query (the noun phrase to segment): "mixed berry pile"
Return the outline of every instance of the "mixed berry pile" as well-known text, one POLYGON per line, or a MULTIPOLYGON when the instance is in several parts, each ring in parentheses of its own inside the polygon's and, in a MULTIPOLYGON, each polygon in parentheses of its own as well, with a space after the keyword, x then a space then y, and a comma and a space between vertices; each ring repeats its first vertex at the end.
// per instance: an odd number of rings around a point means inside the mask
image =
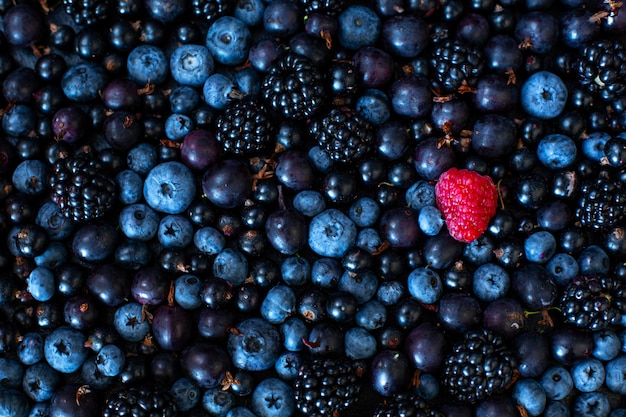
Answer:
POLYGON ((0 0, 0 417, 527 417, 626 417, 626 6, 615 0, 40 0, 0 0))

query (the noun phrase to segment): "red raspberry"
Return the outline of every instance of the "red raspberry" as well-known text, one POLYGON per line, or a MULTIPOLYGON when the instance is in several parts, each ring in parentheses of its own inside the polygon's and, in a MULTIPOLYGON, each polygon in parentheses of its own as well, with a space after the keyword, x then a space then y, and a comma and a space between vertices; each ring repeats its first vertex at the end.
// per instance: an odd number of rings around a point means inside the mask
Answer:
POLYGON ((451 168, 440 176, 435 188, 437 204, 444 217, 449 233, 454 239, 464 242, 471 242, 478 238, 486 229, 491 218, 495 215, 498 201, 498 193, 492 179, 488 176, 483 176, 476 172, 471 170, 451 168))

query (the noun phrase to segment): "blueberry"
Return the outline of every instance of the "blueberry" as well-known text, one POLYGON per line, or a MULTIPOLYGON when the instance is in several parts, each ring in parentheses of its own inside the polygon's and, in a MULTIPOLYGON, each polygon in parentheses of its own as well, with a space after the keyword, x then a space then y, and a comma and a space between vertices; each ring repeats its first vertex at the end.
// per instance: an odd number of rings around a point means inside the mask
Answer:
POLYGON ((578 362, 572 367, 571 373, 575 388, 582 392, 590 392, 598 390, 604 383, 605 377, 605 369, 603 364, 598 360, 594 358, 589 358, 578 362))
POLYGON ((204 391, 201 401, 203 409, 211 415, 224 415, 235 406, 236 402, 234 395, 231 392, 223 390, 222 387, 214 387, 216 388, 211 388, 204 391))
POLYGON ((387 95, 382 91, 378 89, 369 89, 364 91, 357 101, 355 108, 366 120, 377 126, 389 121, 391 114, 391 104, 387 95))
POLYGON ((542 375, 539 380, 546 393, 547 398, 550 400, 561 400, 567 397, 573 389, 574 385, 571 375, 567 369, 561 366, 555 365, 547 369, 542 375))
POLYGON ((183 308, 190 310, 198 308, 202 305, 202 301, 200 294, 202 287, 202 282, 196 275, 186 274, 178 277, 174 282, 174 295, 176 303, 183 308))
POLYGON ((32 401, 39 402, 47 401, 51 399, 61 381, 59 373, 44 362, 40 362, 27 368, 22 379, 22 386, 25 393, 32 401))
POLYGON ((121 337, 131 342, 138 342, 143 340, 150 330, 150 324, 144 317, 141 304, 134 302, 130 302, 120 307, 119 306, 115 312, 114 321, 114 326, 121 337))
POLYGON ((544 390, 540 384, 533 379, 525 378, 517 381, 513 387, 512 396, 519 406, 523 407, 530 416, 539 416, 544 411, 546 404, 546 395, 544 390))
POLYGON ((213 57, 218 63, 226 65, 239 65, 244 62, 248 54, 251 44, 251 34, 249 29, 243 22, 236 18, 231 16, 225 16, 216 20, 210 27, 206 36, 206 45, 213 57))
POLYGON ((48 189, 47 183, 48 183, 49 170, 43 162, 39 160, 34 159, 30 160, 22 161, 15 169, 12 176, 12 182, 16 190, 28 195, 39 195, 48 189))
POLYGON ((66 97, 75 102, 87 102, 98 98, 100 93, 105 87, 107 80, 107 75, 104 69, 100 66, 94 63, 88 62, 72 65, 64 75, 61 82, 61 86, 66 97))
POLYGON ((613 330, 603 330, 601 331, 594 332, 594 348, 592 355, 596 358, 602 361, 609 361, 615 358, 619 354, 621 346, 621 342, 618 335, 613 330))
POLYGON ((27 289, 35 300, 43 302, 50 300, 54 296, 55 290, 55 278, 53 273, 50 269, 43 267, 36 267, 30 274, 27 279, 27 289))
POLYGON ((552 233, 545 231, 538 231, 528 237, 524 242, 524 251, 527 259, 531 262, 543 264, 549 261, 556 251, 556 240, 552 233))
POLYGON ((298 375, 298 371, 303 362, 302 358, 300 354, 296 352, 285 352, 279 356, 276 362, 275 367, 276 372, 281 379, 285 381, 291 381, 295 379, 298 375))
POLYGON ((437 235, 445 223, 441 211, 437 208, 433 206, 425 206, 419 211, 418 220, 419 225, 420 229, 425 235, 429 236, 433 236, 437 235))
POLYGON ((140 45, 132 50, 129 54, 127 60, 127 66, 130 79, 142 86, 148 83, 157 84, 162 84, 166 79, 169 72, 169 61, 163 50, 156 46, 152 45, 140 45))
POLYGON ((32 332, 24 334, 17 347, 17 354, 20 362, 25 365, 32 365, 40 361, 44 358, 43 345, 44 347, 44 338, 40 333, 32 332))
POLYGON ((347 271, 342 274, 337 286, 338 290, 347 292, 351 294, 355 297, 358 304, 362 304, 373 298, 376 293, 378 282, 376 275, 371 270, 365 270, 365 271, 354 273, 350 273, 347 271))
POLYGON ((381 27, 381 20, 371 8, 361 5, 352 5, 345 8, 338 17, 339 30, 338 37, 340 44, 344 47, 352 50, 356 50, 362 47, 374 44, 379 35, 381 27))
POLYGON ((346 356, 355 360, 361 360, 373 357, 376 353, 377 342, 375 337, 365 329, 360 327, 351 327, 346 331, 344 343, 346 356))
POLYGON ((146 10, 152 18, 160 22, 165 23, 173 22, 185 12, 186 4, 183 0, 145 0, 145 6, 146 10))
POLYGON ((193 237, 193 241, 196 247, 202 252, 210 255, 214 255, 222 251, 225 247, 226 241, 224 235, 216 229, 210 226, 206 226, 196 230, 193 237))
POLYGON ((114 344, 109 344, 102 347, 102 348, 98 353, 96 360, 97 369, 105 376, 114 377, 121 373, 125 364, 125 355, 123 350, 114 344))
POLYGON ((177 214, 183 212, 190 205, 194 198, 196 189, 194 176, 188 168, 180 162, 171 161, 162 163, 154 167, 148 174, 144 182, 143 195, 148 205, 157 211, 169 214, 177 214))
POLYGON ((564 287, 575 277, 579 274, 579 265, 574 257, 566 253, 558 253, 550 259, 546 265, 546 269, 552 276, 557 284, 564 287))
POLYGON ((308 329, 305 323, 299 317, 288 317, 280 326, 280 332, 282 336, 284 348, 289 351, 294 352, 301 351, 304 347, 302 340, 307 336, 308 329))
POLYGON ((321 256, 338 258, 342 256, 349 247, 353 246, 356 240, 357 234, 356 226, 350 218, 338 210, 333 208, 324 211, 312 219, 309 225, 309 236, 308 241, 309 245, 314 252, 321 256))
POLYGON ((199 87, 203 85, 208 77, 213 73, 214 67, 214 63, 212 55, 206 47, 201 45, 186 44, 180 46, 174 50, 170 57, 170 68, 172 76, 179 84, 184 85, 199 87))
POLYGON ((411 271, 407 279, 407 286, 411 295, 420 302, 426 304, 433 304, 439 300, 443 292, 443 285, 439 274, 435 270, 423 267, 419 267, 411 271))
POLYGON ((522 106, 526 112, 532 116, 542 119, 551 119, 556 117, 561 114, 566 104, 568 95, 567 87, 558 75, 547 71, 540 71, 533 74, 526 80, 522 86, 520 98, 522 106))
POLYGON ((477 268, 473 276, 473 290, 475 295, 482 301, 493 301, 505 295, 510 287, 510 279, 509 275, 505 269, 493 263, 486 263, 477 268))
POLYGON ((578 417, 601 417, 608 416, 611 409, 609 401, 603 393, 598 392, 581 393, 574 401, 573 408, 574 415, 578 417))
POLYGON ((127 238, 142 241, 147 241, 156 236, 159 223, 159 216, 152 208, 145 204, 138 203, 125 206, 120 212, 119 219, 120 228, 122 232, 127 238))
POLYGON ((227 344, 229 353, 232 359, 234 365, 243 370, 255 371, 266 370, 273 366, 279 355, 281 346, 280 335, 277 329, 263 318, 253 318, 247 319, 237 325, 237 333, 229 336, 227 344))
POLYGON ((282 285, 277 285, 269 290, 261 306, 261 314, 264 319, 273 324, 279 324, 284 322, 287 318, 295 313, 296 305, 296 296, 290 286, 282 285))
POLYGON ((19 388, 23 379, 24 373, 25 375, 24 369, 18 360, 6 358, 0 358, 0 381, 2 381, 2 387, 7 389, 12 388, 19 388))
POLYGON ((36 224, 44 228, 51 240, 62 240, 68 237, 71 233, 73 229, 73 222, 62 214, 59 207, 54 202, 47 201, 42 204, 39 209, 35 220, 36 224))
POLYGON ((577 153, 577 148, 575 142, 568 136, 560 134, 553 134, 543 137, 537 146, 537 155, 540 161, 547 167, 554 170, 566 168, 573 164, 576 159, 577 153))
POLYGON ((27 417, 29 414, 29 408, 30 408, 28 400, 22 392, 14 389, 9 389, 5 390, 0 390, 0 417, 27 417))
POLYGON ((281 265, 281 275, 284 282, 290 286, 297 286, 307 284, 310 280, 311 266, 306 258, 296 256, 292 256, 284 260, 281 265))
POLYGON ((186 378, 180 378, 173 383, 169 391, 175 401, 180 411, 188 411, 197 405, 201 401, 200 390, 193 382, 186 378))
POLYGON ((52 331, 45 339, 44 348, 45 359, 52 368, 62 373, 68 374, 77 371, 82 365, 87 358, 88 352, 84 345, 86 338, 83 333, 66 326, 61 326, 52 331))
POLYGON ((188 218, 182 215, 167 215, 162 218, 159 223, 157 235, 159 243, 165 248, 185 248, 191 243, 194 237, 194 229, 188 218))
POLYGON ((606 364, 606 385, 611 391, 621 395, 626 395, 626 356, 620 355, 606 364))
POLYGON ((251 402, 251 406, 256 415, 260 417, 279 417, 292 415, 295 411, 296 406, 292 388, 280 379, 270 377, 262 381, 257 385, 252 394, 251 402))
POLYGON ((225 248, 215 256, 213 267, 213 273, 215 277, 224 279, 230 282, 234 285, 241 285, 248 275, 248 261, 244 254, 236 249, 230 248, 225 248))

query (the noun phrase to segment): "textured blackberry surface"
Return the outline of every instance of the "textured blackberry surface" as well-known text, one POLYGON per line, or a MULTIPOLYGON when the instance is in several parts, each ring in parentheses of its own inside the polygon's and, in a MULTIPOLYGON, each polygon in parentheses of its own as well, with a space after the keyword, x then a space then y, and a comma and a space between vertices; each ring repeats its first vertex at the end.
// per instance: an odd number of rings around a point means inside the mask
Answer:
POLYGON ((503 339, 489 330, 482 329, 474 331, 469 331, 464 336, 464 340, 457 343, 445 360, 442 383, 445 389, 456 402, 463 403, 475 403, 483 399, 502 392, 514 382, 515 372, 517 362, 514 355, 505 345, 503 339))
POLYGON ((566 288, 561 300, 560 307, 565 318, 569 322, 579 327, 595 331, 604 329, 610 325, 616 325, 620 323, 624 314, 626 314, 626 289, 621 279, 601 274, 593 275, 580 275, 573 279, 566 288))
POLYGON ((620 182, 601 177, 594 180, 585 182, 581 185, 580 194, 576 211, 576 215, 582 225, 596 229, 603 229, 611 227, 623 219, 626 213, 626 190, 620 182))
POLYGON ((237 0, 191 0, 191 6, 193 15, 202 19, 208 22, 212 22, 223 16, 232 14, 237 3, 237 0))
POLYGON ((176 417, 178 414, 178 409, 176 404, 168 393, 157 389, 151 389, 144 386, 142 387, 133 387, 116 392, 112 396, 107 399, 102 412, 102 417, 176 417))
POLYGON ((59 207, 64 216, 78 222, 84 222, 102 217, 112 207, 116 197, 116 183, 104 170, 103 164, 90 152, 80 152, 71 156, 59 159, 54 163, 50 180, 51 198, 59 207))
POLYGON ((373 416, 376 417, 442 417, 442 414, 437 411, 432 409, 418 394, 408 393, 399 393, 385 399, 381 402, 377 406, 373 416))
POLYGON ((273 110, 290 119, 301 119, 313 116, 323 104, 325 91, 321 73, 311 61, 300 55, 293 53, 289 53, 270 67, 263 81, 262 89, 264 98, 273 110))
POLYGON ((241 155, 263 152, 267 150, 273 139, 272 134, 273 130, 271 121, 265 105, 255 100, 245 100, 234 102, 216 119, 216 137, 222 146, 223 152, 232 154, 241 155))
POLYGON ((310 128, 310 132, 323 150, 327 152, 331 159, 338 162, 345 163, 355 162, 361 159, 372 150, 375 139, 374 130, 370 123, 358 113, 347 109, 340 109, 334 108, 324 117, 311 123, 310 128))
POLYGON ((316 12, 326 14, 330 16, 335 16, 341 12, 344 6, 344 0, 298 0, 301 6, 307 14, 316 12))
POLYGON ((626 93, 626 47, 622 41, 616 40, 599 40, 583 48, 581 54, 578 59, 576 68, 580 84, 584 86, 587 90, 593 93, 597 93, 603 100, 610 102, 622 96, 626 93))
POLYGON ((439 44, 433 49, 430 61, 430 65, 433 70, 434 77, 432 81, 434 89, 441 93, 451 93, 457 91, 464 83, 471 87, 475 86, 484 69, 484 59, 481 51, 457 40, 447 39, 439 44))
POLYGON ((318 358, 305 363, 300 368, 294 383, 294 392, 297 408, 308 417, 314 417, 333 416, 335 411, 341 411, 346 409, 356 401, 361 391, 362 385, 361 381, 364 370, 362 363, 347 360, 327 359, 318 358))
POLYGON ((67 14, 71 16, 75 23, 82 26, 89 26, 104 20, 108 17, 109 5, 108 7, 109 2, 106 0, 63 0, 64 9, 67 14))

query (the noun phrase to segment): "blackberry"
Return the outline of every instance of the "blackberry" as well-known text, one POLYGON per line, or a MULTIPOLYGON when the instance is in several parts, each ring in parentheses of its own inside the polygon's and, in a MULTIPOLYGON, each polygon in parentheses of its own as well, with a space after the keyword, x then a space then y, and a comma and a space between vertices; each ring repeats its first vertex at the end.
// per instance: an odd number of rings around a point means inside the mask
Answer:
POLYGON ((490 330, 483 329, 466 332, 463 340, 458 342, 445 360, 442 384, 454 400, 460 403, 474 403, 495 394, 502 392, 514 382, 517 362, 513 353, 506 347, 502 338, 490 330))
POLYGON ((339 14, 343 9, 344 5, 344 0, 299 0, 300 5, 304 10, 306 14, 315 13, 323 13, 330 16, 335 16, 339 14))
POLYGON ((90 151, 80 151, 71 156, 62 157, 55 161, 50 178, 51 198, 59 207, 64 216, 78 222, 83 222, 102 217, 112 207, 116 197, 116 183, 105 171, 104 164, 90 151))
POLYGON ((431 408, 421 397, 414 393, 404 392, 393 395, 391 398, 387 398, 378 404, 374 413, 373 417, 439 417, 443 415, 431 408))
POLYGON ((611 102, 620 97, 626 93, 626 47, 623 42, 616 40, 599 40, 584 47, 577 61, 576 67, 579 83, 592 93, 596 93, 605 101, 611 102))
POLYGON ((263 96, 273 110, 290 119, 301 119, 313 116, 323 104, 325 91, 322 74, 311 61, 303 56, 293 53, 288 53, 269 68, 262 85, 263 96))
POLYGON ((480 77, 484 70, 484 59, 481 51, 454 39, 447 39, 436 45, 432 52, 430 59, 430 63, 434 77, 432 80, 433 87, 438 93, 445 94, 455 92, 466 83, 470 87, 475 87, 480 77))
POLYGON ((626 190, 620 182, 600 176, 596 179, 584 182, 581 186, 576 215, 583 226, 594 228, 599 230, 609 228, 615 225, 624 218, 626 211, 626 190))
POLYGON ((115 393, 106 400, 102 413, 102 417, 152 417, 156 416, 163 417, 176 417, 178 414, 178 408, 169 393, 156 389, 151 389, 145 386, 123 389, 115 393))
POLYGON ((560 305, 564 318, 569 322, 579 327, 589 329, 593 331, 604 329, 610 325, 618 325, 626 311, 626 289, 621 279, 617 277, 611 277, 604 274, 595 274, 591 275, 580 275, 574 278, 568 285, 561 299, 560 305))
POLYGON ((72 17, 73 21, 78 25, 83 26, 89 26, 104 20, 108 17, 109 9, 109 0, 63 0, 64 9, 67 14, 72 17))
POLYGON ((216 120, 216 140, 221 143, 223 151, 231 154, 242 155, 261 152, 265 151, 271 143, 273 130, 271 121, 265 105, 253 99, 248 99, 231 103, 227 109, 216 120))
POLYGON ((232 14, 233 11, 237 3, 237 0, 192 0, 191 6, 193 15, 199 17, 207 22, 212 22, 223 16, 232 14))
POLYGON ((344 108, 342 109, 334 108, 324 117, 311 123, 309 130, 318 143, 321 148, 329 155, 332 160, 343 163, 355 162, 361 159, 372 150, 375 139, 374 129, 370 123, 357 112, 344 108))
POLYGON ((321 358, 316 358, 301 365, 294 383, 294 394, 297 406, 300 411, 309 417, 317 417, 332 416, 337 411, 345 410, 357 400, 362 388, 362 376, 365 370, 361 363, 348 360, 321 358))

